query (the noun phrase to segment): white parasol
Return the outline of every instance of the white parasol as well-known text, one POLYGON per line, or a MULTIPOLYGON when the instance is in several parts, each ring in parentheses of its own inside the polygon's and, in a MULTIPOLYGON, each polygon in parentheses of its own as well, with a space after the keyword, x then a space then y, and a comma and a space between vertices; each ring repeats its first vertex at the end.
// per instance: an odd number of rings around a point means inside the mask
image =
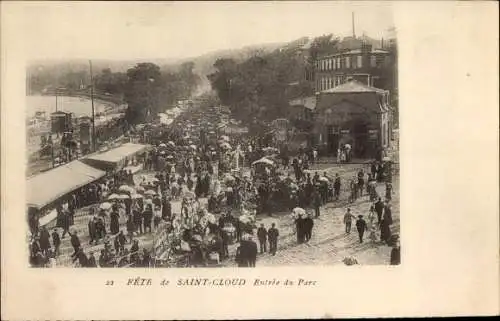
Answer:
POLYGON ((120 194, 118 198, 123 200, 124 199, 128 199, 131 197, 125 194, 120 194))
POLYGON ((156 195, 156 192, 152 190, 148 190, 143 194, 147 195, 151 195, 149 196, 156 195))
POLYGON ((173 147, 175 146, 175 143, 172 141, 170 141, 166 143, 170 146, 173 147))
POLYGON ((303 208, 297 207, 293 209, 292 212, 293 213, 296 215, 305 215, 306 213, 306 212, 303 208))
POLYGON ((256 165, 260 164, 270 166, 274 165, 274 162, 264 157, 265 158, 262 158, 258 160, 253 162, 252 165, 256 165))
POLYGON ((127 185, 123 185, 119 187, 119 191, 132 193, 136 191, 135 190, 133 187, 127 185))
POLYGON ((159 144, 159 147, 163 147, 161 148, 167 147, 167 145, 163 143, 159 144))
POLYGON ((132 199, 136 199, 143 198, 143 196, 139 194, 132 194, 131 197, 132 199))
POLYGON ((319 181, 328 182, 329 182, 328 178, 323 176, 319 178, 319 181))
POLYGON ((117 194, 111 194, 108 198, 108 200, 111 200, 120 199, 120 196, 117 194))
POLYGON ((112 206, 113 205, 107 202, 103 202, 105 203, 100 204, 99 208, 105 210, 107 210, 111 208, 112 206))

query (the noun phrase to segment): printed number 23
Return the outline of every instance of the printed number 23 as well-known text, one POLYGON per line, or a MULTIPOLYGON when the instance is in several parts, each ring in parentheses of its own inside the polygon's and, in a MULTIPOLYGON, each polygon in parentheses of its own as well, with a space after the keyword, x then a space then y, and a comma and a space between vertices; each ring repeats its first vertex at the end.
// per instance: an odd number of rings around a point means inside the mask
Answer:
POLYGON ((114 285, 114 281, 112 280, 107 280, 105 285, 110 286, 114 285))

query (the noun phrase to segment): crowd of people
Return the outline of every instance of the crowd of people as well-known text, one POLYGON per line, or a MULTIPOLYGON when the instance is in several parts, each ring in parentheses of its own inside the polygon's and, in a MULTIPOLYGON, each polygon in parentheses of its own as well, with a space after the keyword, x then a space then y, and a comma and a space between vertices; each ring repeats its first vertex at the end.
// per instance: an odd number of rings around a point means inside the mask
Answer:
POLYGON ((348 208, 344 218, 347 235, 354 219, 361 243, 366 230, 373 242, 380 230, 380 241, 390 244, 392 217, 390 204, 392 189, 386 163, 372 163, 368 175, 362 169, 349 182, 343 182, 338 173, 330 177, 326 172, 310 171, 310 164, 317 161, 317 154, 300 151, 291 161, 291 174, 289 153, 264 145, 261 138, 228 137, 216 132, 213 126, 219 120, 209 113, 198 112, 177 120, 171 126, 155 131, 148 128, 148 140, 154 144, 143 158, 145 174, 133 175, 131 171, 121 170, 109 174, 103 181, 82 188, 56 207, 57 221, 51 235, 46 227, 32 229, 31 256, 33 266, 55 266, 62 241, 68 233, 73 252, 70 256, 73 263, 82 267, 173 266, 200 266, 219 265, 231 259, 240 267, 255 267, 259 252, 277 255, 279 231, 275 224, 256 226, 257 214, 270 215, 285 210, 293 212, 297 244, 306 243, 311 240, 316 218, 321 217, 321 207, 330 202, 339 202, 342 193, 350 191, 349 202, 354 203, 358 198, 366 196, 373 202, 366 222, 362 216, 354 217, 348 208), (82 245, 80 232, 73 228, 75 211, 89 205, 87 230, 89 250, 82 245), (385 203, 377 193, 376 185, 386 181, 385 203), (152 247, 140 246, 142 236, 153 240, 152 247), (180 211, 173 211, 173 202, 181 202, 180 211), (235 244, 235 255, 231 258, 229 246, 235 244), (211 120, 205 124, 200 121, 205 118, 211 120), (278 165, 280 157, 283 166, 278 165), (250 172, 243 171, 250 166, 250 172), (208 202, 202 204, 204 197, 208 202))

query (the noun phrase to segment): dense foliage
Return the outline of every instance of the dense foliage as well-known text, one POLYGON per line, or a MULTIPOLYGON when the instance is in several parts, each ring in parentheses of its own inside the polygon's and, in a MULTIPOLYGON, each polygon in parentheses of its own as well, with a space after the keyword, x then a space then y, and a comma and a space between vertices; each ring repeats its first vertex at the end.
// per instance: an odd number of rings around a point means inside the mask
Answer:
POLYGON ((152 63, 140 63, 127 71, 127 81, 125 85, 125 100, 128 105, 126 116, 127 121, 132 124, 144 122, 154 117, 159 113, 171 107, 177 100, 189 98, 198 85, 200 80, 199 76, 193 73, 194 63, 187 62, 182 64, 178 70, 165 72, 161 72, 159 67, 152 63))
POLYGON ((312 89, 309 83, 305 81, 303 68, 307 63, 305 56, 296 50, 276 50, 271 53, 252 57, 238 64, 233 59, 218 59, 214 65, 216 72, 208 76, 213 88, 218 94, 222 104, 229 106, 235 118, 249 123, 254 122, 268 121, 285 116, 289 107, 288 102, 293 96, 297 95, 296 91, 289 90, 293 87, 299 87, 299 95, 312 93, 312 89))
MULTIPOLYGON (((159 113, 171 107, 179 100, 188 98, 197 88, 200 83, 200 76, 194 73, 195 64, 191 61, 163 70, 156 64, 147 62, 138 64, 124 72, 114 72, 109 68, 105 68, 97 72, 94 70, 93 80, 95 96, 100 99, 105 99, 115 102, 120 101, 129 104, 126 116, 128 122, 133 124, 145 121, 148 117, 153 118, 159 113)), ((28 95, 42 93, 53 94, 56 88, 59 94, 90 96, 90 72, 88 64, 47 66, 39 65, 28 69, 27 80, 28 95)))

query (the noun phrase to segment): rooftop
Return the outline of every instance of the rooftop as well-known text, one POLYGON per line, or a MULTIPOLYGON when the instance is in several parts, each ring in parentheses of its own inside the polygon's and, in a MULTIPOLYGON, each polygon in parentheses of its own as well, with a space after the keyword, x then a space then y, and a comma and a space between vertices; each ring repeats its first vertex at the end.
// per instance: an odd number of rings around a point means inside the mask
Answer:
POLYGON ((310 96, 308 97, 303 97, 296 99, 290 101, 289 104, 292 106, 303 106, 308 109, 310 110, 314 110, 316 106, 317 99, 316 96, 310 96))
MULTIPOLYGON (((336 57, 344 55, 358 55, 362 53, 362 49, 351 49, 353 50, 341 51, 334 54, 327 55, 320 57, 320 59, 324 59, 332 57, 336 57)), ((389 54, 389 51, 381 49, 373 49, 369 51, 371 52, 369 53, 378 54, 389 54)))
POLYGON ((321 93, 364 93, 369 92, 382 93, 386 93, 386 91, 385 90, 369 86, 366 85, 358 81, 354 80, 350 80, 350 81, 340 85, 327 90, 321 91, 321 93))

